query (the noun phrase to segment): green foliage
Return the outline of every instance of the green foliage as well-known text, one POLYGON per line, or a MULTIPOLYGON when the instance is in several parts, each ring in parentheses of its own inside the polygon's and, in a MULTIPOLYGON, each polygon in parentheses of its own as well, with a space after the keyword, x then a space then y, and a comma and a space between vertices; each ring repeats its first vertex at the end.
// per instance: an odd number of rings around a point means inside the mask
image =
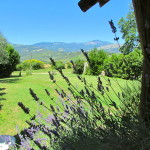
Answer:
POLYGON ((105 71, 107 76, 112 77, 110 76, 126 79, 137 79, 141 76, 142 70, 142 63, 143 65, 142 59, 143 61, 142 51, 136 48, 132 53, 131 51, 128 55, 118 54, 114 54, 109 58, 105 64, 105 71))
POLYGON ((9 77, 14 70, 16 69, 16 65, 19 63, 20 59, 19 53, 16 51, 15 50, 12 46, 13 45, 8 44, 7 40, 4 38, 2 34, 0 34, 0 74, 1 72, 0 77, 9 77))
POLYGON ((66 62, 65 67, 65 68, 70 69, 68 68, 72 68, 72 66, 70 62, 66 62))
POLYGON ((23 70, 22 64, 20 62, 18 65, 17 63, 16 70, 16 71, 20 71, 23 70))
POLYGON ((8 54, 6 50, 7 42, 7 41, 0 32, 0 64, 4 64, 8 63, 8 54))
POLYGON ((44 62, 37 60, 32 59, 31 61, 32 67, 35 71, 36 70, 44 68, 43 64, 44 66, 44 62))
POLYGON ((82 74, 84 70, 84 60, 80 59, 76 60, 74 63, 75 67, 73 71, 73 73, 78 74, 82 74))
POLYGON ((5 47, 5 51, 6 51, 8 56, 8 60, 7 63, 1 64, 0 65, 0 73, 1 71, 0 77, 9 77, 14 70, 16 69, 16 65, 20 62, 20 57, 18 52, 16 51, 15 50, 12 46, 13 45, 7 44, 6 49, 5 47))
POLYGON ((32 75, 32 73, 30 69, 26 69, 26 76, 28 76, 32 75))
POLYGON ((99 50, 95 48, 96 49, 91 50, 88 54, 88 56, 90 60, 89 64, 90 68, 90 71, 89 71, 91 75, 98 75, 104 70, 104 66, 106 59, 107 61, 108 55, 104 50, 99 50))
POLYGON ((139 42, 138 38, 139 40, 138 34, 136 21, 134 12, 133 7, 134 6, 131 6, 129 11, 126 17, 122 17, 119 21, 118 23, 120 30, 121 28, 121 33, 123 33, 123 34, 122 38, 126 41, 125 42, 123 45, 120 49, 121 52, 126 55, 126 54, 130 54, 128 53, 132 52, 135 47, 139 47, 139 42))
POLYGON ((61 61, 57 61, 56 64, 56 68, 59 69, 65 69, 65 63, 61 61))
POLYGON ((65 63, 61 61, 56 61, 55 64, 56 62, 56 66, 55 66, 52 64, 51 63, 52 69, 65 69, 65 63))
POLYGON ((125 56, 126 66, 127 70, 126 68, 126 74, 129 76, 126 78, 131 79, 137 79, 141 76, 143 63, 143 58, 142 51, 136 48, 135 50, 134 48, 134 51, 125 56))
POLYGON ((105 63, 105 69, 104 69, 106 73, 106 76, 113 77, 117 77, 121 78, 122 73, 123 75, 123 71, 121 67, 122 65, 123 67, 123 62, 124 64, 123 59, 124 55, 122 54, 111 54, 113 55, 109 57, 105 63))
POLYGON ((44 68, 44 62, 37 60, 34 59, 30 60, 26 60, 22 62, 22 63, 17 66, 17 70, 22 71, 20 70, 25 70, 23 71, 27 70, 31 70, 29 69, 34 70, 36 70, 44 68))
POLYGON ((26 70, 30 69, 31 63, 30 61, 25 61, 27 60, 24 61, 20 64, 19 64, 21 68, 21 70, 25 71, 26 70))

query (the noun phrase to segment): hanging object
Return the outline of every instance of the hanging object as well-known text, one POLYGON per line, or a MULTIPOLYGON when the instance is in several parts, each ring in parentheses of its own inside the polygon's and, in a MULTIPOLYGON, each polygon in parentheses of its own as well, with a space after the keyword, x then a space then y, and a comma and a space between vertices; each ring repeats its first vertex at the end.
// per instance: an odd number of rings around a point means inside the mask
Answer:
POLYGON ((109 1, 111 0, 99 0, 99 4, 101 8, 103 5, 104 5, 109 1))
POLYGON ((97 3, 99 3, 100 7, 101 7, 106 4, 109 0, 80 0, 78 4, 80 8, 83 12, 85 12, 97 3))

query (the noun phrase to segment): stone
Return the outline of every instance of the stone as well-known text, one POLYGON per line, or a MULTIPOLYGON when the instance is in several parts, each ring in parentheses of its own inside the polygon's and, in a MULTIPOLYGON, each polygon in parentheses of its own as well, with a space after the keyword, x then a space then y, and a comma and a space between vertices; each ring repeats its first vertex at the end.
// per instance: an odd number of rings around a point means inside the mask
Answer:
POLYGON ((0 150, 7 150, 11 147, 10 146, 14 145, 16 141, 15 137, 8 135, 0 135, 0 150))
POLYGON ((101 76, 105 76, 105 71, 102 71, 101 74, 101 76))

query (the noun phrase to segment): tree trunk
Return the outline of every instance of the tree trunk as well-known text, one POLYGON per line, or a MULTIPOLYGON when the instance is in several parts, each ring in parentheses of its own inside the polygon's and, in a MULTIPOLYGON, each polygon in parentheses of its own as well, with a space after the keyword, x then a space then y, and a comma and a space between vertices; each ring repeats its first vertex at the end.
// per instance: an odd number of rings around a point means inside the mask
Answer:
POLYGON ((133 5, 134 7, 137 24, 142 49, 144 58, 143 63, 143 67, 142 84, 141 90, 140 105, 140 114, 142 118, 146 123, 150 123, 150 0, 131 0, 133 1, 133 5))

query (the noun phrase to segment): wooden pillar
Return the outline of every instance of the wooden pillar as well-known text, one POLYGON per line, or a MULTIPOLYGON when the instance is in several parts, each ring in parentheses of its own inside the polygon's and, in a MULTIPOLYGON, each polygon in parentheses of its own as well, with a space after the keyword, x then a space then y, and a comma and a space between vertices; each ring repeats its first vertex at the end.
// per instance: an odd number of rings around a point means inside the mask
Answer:
POLYGON ((134 7, 137 24, 142 49, 144 58, 143 63, 143 67, 142 84, 141 90, 140 107, 140 114, 141 116, 147 124, 149 122, 150 124, 150 0, 131 0, 133 1, 133 5, 134 7))

